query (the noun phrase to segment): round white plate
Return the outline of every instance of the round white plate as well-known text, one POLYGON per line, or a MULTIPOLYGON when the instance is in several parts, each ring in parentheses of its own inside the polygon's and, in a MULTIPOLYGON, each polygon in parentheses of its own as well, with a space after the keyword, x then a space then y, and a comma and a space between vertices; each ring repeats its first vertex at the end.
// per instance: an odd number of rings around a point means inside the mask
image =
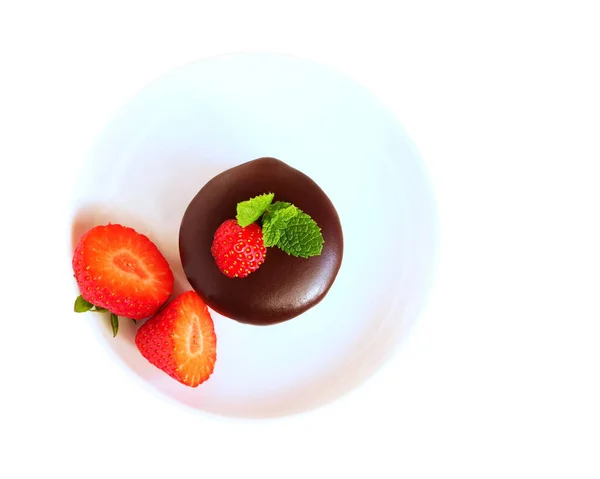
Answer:
POLYGON ((84 232, 95 224, 123 223, 151 237, 169 261, 176 277, 176 293, 190 289, 179 262, 178 237, 180 222, 186 206, 205 182, 225 169, 262 156, 276 157, 311 176, 331 198, 341 218, 345 242, 344 263, 330 292, 322 302, 298 318, 271 327, 245 325, 213 313, 218 343, 216 368, 212 377, 196 389, 183 386, 147 362, 138 352, 133 341, 136 328, 131 321, 122 319, 119 335, 113 340, 108 319, 96 314, 90 323, 97 331, 97 339, 105 344, 112 360, 138 378, 141 385, 179 404, 221 415, 240 417, 273 417, 305 411, 332 401, 364 382, 394 352, 420 311, 431 282, 437 247, 437 222, 431 189, 418 154, 393 116, 365 89, 336 72, 312 62, 274 54, 239 54, 206 59, 169 73, 140 92, 111 121, 83 163, 73 196, 71 243, 73 247, 84 232))

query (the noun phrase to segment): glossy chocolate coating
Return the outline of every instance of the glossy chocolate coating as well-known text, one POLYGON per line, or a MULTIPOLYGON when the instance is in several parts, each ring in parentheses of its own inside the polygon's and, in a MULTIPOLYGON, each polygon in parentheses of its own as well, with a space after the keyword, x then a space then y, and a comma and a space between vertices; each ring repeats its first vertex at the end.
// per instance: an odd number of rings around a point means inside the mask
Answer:
POLYGON ((182 220, 179 239, 180 255, 184 271, 191 285, 212 309, 223 315, 241 322, 262 325, 274 324, 296 317, 321 301, 330 289, 341 265, 343 253, 343 236, 339 217, 331 201, 316 183, 303 173, 274 158, 259 158, 222 172, 204 185, 188 206, 182 220), (304 259, 291 256, 274 247, 268 248, 265 261, 259 269, 245 278, 229 278, 219 271, 210 250, 214 233, 223 221, 235 217, 237 203, 267 192, 275 193, 275 201, 286 201, 292 203, 312 217, 321 228, 325 243, 321 255, 304 259))

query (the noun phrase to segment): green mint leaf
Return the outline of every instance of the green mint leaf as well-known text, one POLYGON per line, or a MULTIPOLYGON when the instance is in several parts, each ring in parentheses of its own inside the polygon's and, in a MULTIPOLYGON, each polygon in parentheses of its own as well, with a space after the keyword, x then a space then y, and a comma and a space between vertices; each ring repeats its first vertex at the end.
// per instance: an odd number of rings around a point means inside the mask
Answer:
POLYGON ((287 202, 278 201, 268 206, 266 213, 275 213, 280 210, 286 208, 290 206, 294 206, 291 203, 287 202))
POLYGON ((107 312, 108 310, 104 308, 98 306, 94 306, 94 311, 99 312, 107 312))
POLYGON ((113 339, 117 335, 119 327, 119 322, 117 314, 111 313, 111 324, 113 335, 113 339))
POLYGON ((276 202, 267 208, 264 214, 262 224, 263 239, 265 247, 271 247, 276 245, 279 241, 281 236, 281 232, 286 228, 289 221, 300 213, 300 210, 295 206, 286 202, 276 202))
POLYGON ((324 242, 320 227, 317 224, 308 214, 299 210, 298 214, 290 219, 280 233, 280 237, 276 245, 286 253, 298 257, 307 258, 311 256, 317 256, 321 254, 324 242))
POLYGON ((274 197, 274 193, 269 193, 267 194, 263 194, 246 201, 241 202, 237 204, 237 213, 236 218, 240 227, 245 227, 251 224, 260 218, 260 217, 271 203, 274 197))
POLYGON ((93 304, 87 301, 86 301, 81 295, 76 298, 74 305, 74 311, 78 313, 81 313, 86 312, 91 310, 94 306, 93 304))

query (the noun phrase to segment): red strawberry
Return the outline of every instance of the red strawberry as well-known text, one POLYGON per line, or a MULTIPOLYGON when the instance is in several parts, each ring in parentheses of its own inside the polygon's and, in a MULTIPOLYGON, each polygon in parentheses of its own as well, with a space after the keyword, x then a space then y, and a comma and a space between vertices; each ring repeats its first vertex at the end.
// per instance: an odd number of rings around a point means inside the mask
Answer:
POLYGON ((178 381, 190 387, 196 387, 209 378, 213 371, 216 358, 216 339, 213 322, 207 307, 200 297, 193 291, 186 291, 168 304, 155 316, 146 321, 138 330, 134 341, 142 355, 151 363, 178 381))
POLYGON ((211 249, 212 254, 220 271, 230 278, 243 278, 256 271, 264 261, 266 256, 266 248, 263 241, 263 236, 261 228, 258 224, 254 223, 242 228, 235 219, 230 219, 221 224, 215 233, 211 249))
POLYGON ((110 224, 106 226, 97 226, 88 231, 81 239, 74 253, 72 264, 81 295, 89 303, 108 310, 116 315, 134 319, 141 319, 154 315, 167 300, 173 291, 174 277, 167 261, 154 244, 145 236, 128 227, 116 224, 110 224))

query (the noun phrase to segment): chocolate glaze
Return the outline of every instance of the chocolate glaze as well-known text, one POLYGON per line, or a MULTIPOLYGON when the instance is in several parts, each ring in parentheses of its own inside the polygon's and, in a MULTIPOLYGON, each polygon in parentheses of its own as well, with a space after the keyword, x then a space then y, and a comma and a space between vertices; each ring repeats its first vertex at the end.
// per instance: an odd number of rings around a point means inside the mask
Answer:
POLYGON ((343 253, 343 236, 339 217, 331 201, 316 183, 303 173, 274 158, 259 158, 222 172, 204 185, 188 206, 182 220, 179 239, 180 255, 184 271, 192 287, 212 309, 223 315, 241 322, 262 325, 274 324, 296 317, 321 301, 330 289, 341 265, 343 253), (229 278, 219 271, 210 250, 214 233, 222 222, 235 216, 237 203, 267 192, 275 193, 275 201, 291 202, 311 216, 321 228, 325 242, 321 255, 306 259, 290 256, 275 247, 268 248, 265 262, 257 271, 242 279, 229 278))

